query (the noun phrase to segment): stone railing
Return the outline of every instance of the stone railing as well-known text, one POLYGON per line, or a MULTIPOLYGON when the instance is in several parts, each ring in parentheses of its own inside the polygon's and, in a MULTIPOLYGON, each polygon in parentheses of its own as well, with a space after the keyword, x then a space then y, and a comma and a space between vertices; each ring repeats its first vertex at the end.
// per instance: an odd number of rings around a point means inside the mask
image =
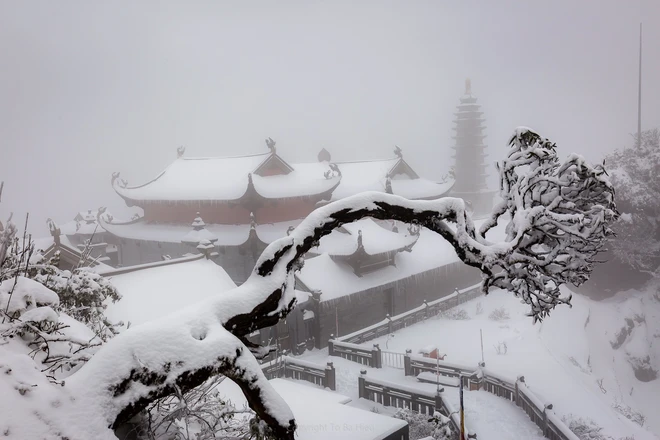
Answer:
POLYGON ((340 357, 360 364, 374 368, 382 368, 382 358, 381 351, 378 344, 374 344, 372 349, 356 344, 344 342, 334 339, 330 339, 328 345, 328 355, 340 357))
POLYGON ((420 373, 433 373, 441 376, 457 378, 463 381, 463 385, 469 390, 483 390, 511 401, 523 410, 528 416, 541 430, 546 438, 553 440, 580 440, 577 436, 571 431, 552 410, 553 405, 542 402, 526 385, 524 376, 520 376, 516 379, 507 378, 487 370, 483 363, 476 368, 461 365, 435 359, 412 356, 410 350, 407 350, 404 360, 404 375, 417 377, 420 373))
POLYGON ((328 388, 332 390, 336 390, 336 372, 332 362, 328 362, 325 366, 287 356, 279 356, 273 360, 262 364, 261 368, 267 378, 272 379, 282 377, 306 381, 328 388))
POLYGON ((482 295, 481 288, 481 283, 460 290, 456 290, 451 294, 431 302, 424 301, 422 305, 403 313, 391 317, 387 314, 384 320, 360 330, 335 339, 337 341, 358 344, 366 342, 394 332, 437 315, 442 312, 457 306, 482 295))
MULTIPOLYGON (((362 370, 358 379, 359 397, 379 403, 383 405, 398 408, 406 408, 419 413, 431 416, 437 411, 450 419, 450 424, 452 431, 456 433, 460 432, 460 417, 457 412, 448 400, 443 395, 444 388, 439 389, 436 393, 426 391, 408 387, 403 385, 376 379, 368 379, 366 370, 362 370)), ((466 426, 465 433, 469 439, 476 439, 478 434, 471 432, 466 426)))

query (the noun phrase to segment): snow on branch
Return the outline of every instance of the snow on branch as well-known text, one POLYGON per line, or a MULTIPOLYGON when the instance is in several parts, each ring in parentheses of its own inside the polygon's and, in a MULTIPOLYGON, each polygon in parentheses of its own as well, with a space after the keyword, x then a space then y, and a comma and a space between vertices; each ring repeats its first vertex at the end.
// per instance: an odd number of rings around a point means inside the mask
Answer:
POLYGON ((289 235, 273 242, 265 249, 248 280, 237 288, 162 319, 135 327, 111 340, 82 368, 67 381, 67 386, 81 398, 86 394, 106 418, 109 426, 119 426, 156 399, 177 392, 181 393, 200 385, 211 376, 221 373, 240 385, 250 406, 269 426, 277 438, 293 439, 296 426, 291 411, 265 378, 255 358, 268 353, 268 348, 257 347, 247 341, 246 336, 255 330, 273 325, 289 313, 295 304, 294 273, 303 266, 303 257, 323 237, 342 225, 368 217, 385 220, 397 220, 425 227, 441 235, 450 243, 464 263, 479 268, 484 274, 483 288, 486 293, 490 287, 501 287, 522 298, 530 307, 530 314, 535 320, 544 318, 557 304, 570 304, 570 298, 560 297, 559 286, 565 283, 581 284, 589 277, 597 254, 611 232, 609 225, 617 215, 613 199, 614 191, 603 168, 587 164, 582 157, 575 155, 560 163, 553 144, 527 128, 519 128, 511 139, 509 154, 499 165, 501 201, 481 229, 477 231, 462 199, 449 198, 427 201, 411 201, 395 195, 377 192, 363 193, 334 202, 314 211, 289 235), (510 216, 506 239, 501 242, 489 242, 484 235, 506 214, 510 216))

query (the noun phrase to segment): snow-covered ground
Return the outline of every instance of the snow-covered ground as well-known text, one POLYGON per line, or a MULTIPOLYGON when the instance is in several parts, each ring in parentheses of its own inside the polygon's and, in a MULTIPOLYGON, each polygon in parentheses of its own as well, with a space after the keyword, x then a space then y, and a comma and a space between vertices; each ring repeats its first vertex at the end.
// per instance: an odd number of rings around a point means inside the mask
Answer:
MULTIPOLYGON (((460 320, 438 317, 397 332, 393 337, 383 337, 365 344, 379 343, 383 350, 402 352, 410 348, 415 353, 421 348, 431 344, 438 346, 441 353, 447 353, 447 361, 476 366, 481 359, 480 329, 483 333, 484 356, 487 369, 511 377, 524 375, 529 388, 544 401, 554 405, 554 411, 560 416, 587 417, 603 427, 603 432, 616 439, 632 435, 638 440, 656 438, 660 431, 660 378, 645 383, 637 379, 632 365, 645 365, 645 357, 649 356, 648 364, 657 366, 660 341, 660 304, 650 293, 630 292, 598 303, 574 294, 572 308, 559 306, 543 323, 534 325, 525 314, 529 308, 509 293, 498 291, 461 306, 470 319, 460 320), (647 417, 643 428, 629 420, 612 407, 617 404, 637 410, 647 417), (503 307, 511 318, 499 322, 488 318, 491 312, 503 307), (507 354, 496 354, 496 345, 506 342, 507 354), (476 314, 479 302, 482 312, 476 314), (629 329, 621 335, 622 327, 629 329)), ((535 427, 520 410, 502 399, 479 392, 466 392, 466 421, 483 438, 529 438, 535 427), (527 422, 531 427, 525 432, 505 432, 514 420, 507 420, 509 413, 524 415, 515 429, 523 429, 527 422)), ((362 366, 342 359, 332 358, 338 370, 338 387, 342 393, 349 394, 348 388, 357 388, 357 374, 362 366)), ((381 370, 369 369, 369 375, 399 382, 415 380, 403 377, 403 371, 385 368, 381 370)), ((306 354, 307 359, 322 362, 327 359, 327 349, 306 354)), ((453 392, 446 386, 449 397, 453 392)))

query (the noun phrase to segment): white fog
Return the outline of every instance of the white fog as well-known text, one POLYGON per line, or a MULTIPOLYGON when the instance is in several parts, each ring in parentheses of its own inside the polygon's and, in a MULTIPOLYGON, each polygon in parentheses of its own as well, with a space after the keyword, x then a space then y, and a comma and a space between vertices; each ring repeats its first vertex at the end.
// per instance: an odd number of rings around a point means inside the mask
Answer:
POLYGON ((338 2, 0 1, 0 325, 0 428, 8 439, 117 439, 121 440, 300 439, 420 440, 459 439, 643 440, 660 438, 660 80, 660 4, 657 0, 338 2))

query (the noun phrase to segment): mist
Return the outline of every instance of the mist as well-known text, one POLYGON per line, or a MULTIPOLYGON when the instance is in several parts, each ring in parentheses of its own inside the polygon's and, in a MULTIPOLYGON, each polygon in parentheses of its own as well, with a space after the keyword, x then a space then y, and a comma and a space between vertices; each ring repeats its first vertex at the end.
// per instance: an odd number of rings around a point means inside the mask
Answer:
POLYGON ((631 144, 637 118, 638 23, 644 22, 642 129, 657 127, 660 117, 660 54, 660 2, 642 1, 473 2, 280 2, 275 3, 205 2, 186 4, 175 2, 0 2, 0 51, 4 63, 0 73, 0 127, 3 160, 0 164, 0 180, 5 180, 0 219, 13 212, 17 223, 29 211, 32 233, 47 236, 46 217, 65 223, 81 210, 107 206, 117 217, 129 218, 130 212, 109 185, 111 173, 119 170, 131 185, 147 183, 176 158, 176 148, 184 144, 188 156, 224 156, 266 151, 264 137, 276 139, 278 151, 287 161, 314 161, 322 146, 331 152, 333 161, 391 157, 396 144, 420 175, 437 180, 449 169, 453 113, 468 77, 485 113, 491 163, 498 160, 514 127, 526 124, 558 143, 562 156, 575 151, 596 162, 610 151, 631 144))

